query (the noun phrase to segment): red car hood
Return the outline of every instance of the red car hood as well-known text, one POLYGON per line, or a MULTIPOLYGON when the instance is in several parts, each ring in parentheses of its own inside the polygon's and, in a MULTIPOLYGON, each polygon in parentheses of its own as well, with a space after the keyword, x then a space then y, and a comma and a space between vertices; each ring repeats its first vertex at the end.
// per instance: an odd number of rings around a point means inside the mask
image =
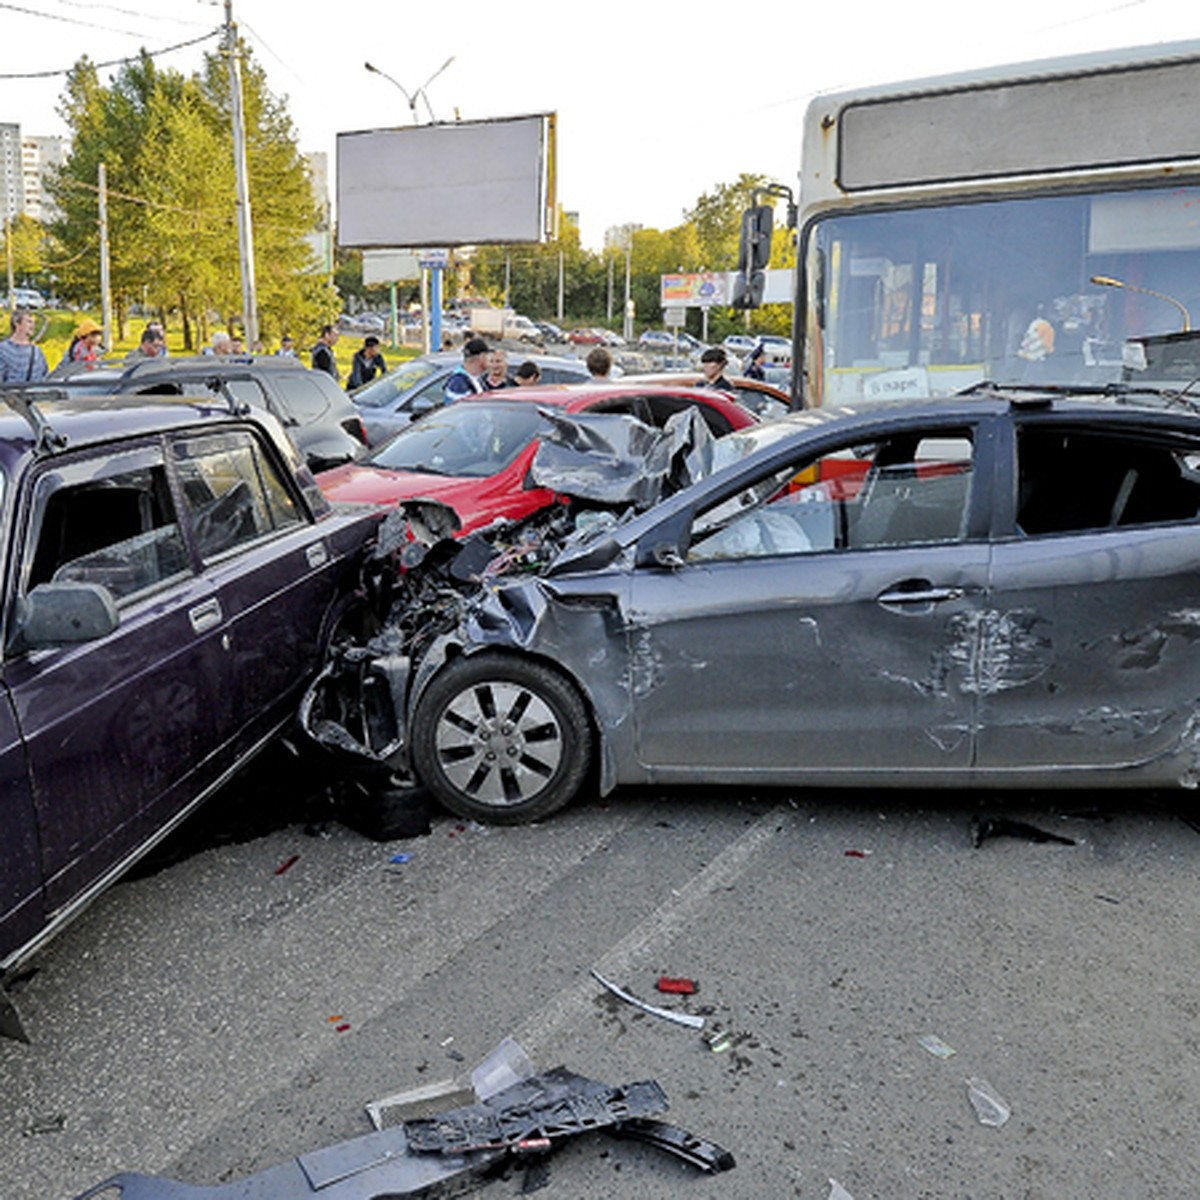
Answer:
POLYGON ((442 476, 417 472, 376 468, 368 465, 350 464, 321 474, 318 479, 321 489, 332 502, 361 502, 390 505, 402 500, 421 498, 436 499, 452 507, 461 519, 464 533, 486 525, 498 518, 519 519, 552 502, 555 494, 545 489, 523 490, 521 484, 533 451, 527 451, 509 469, 494 477, 480 479, 442 476))

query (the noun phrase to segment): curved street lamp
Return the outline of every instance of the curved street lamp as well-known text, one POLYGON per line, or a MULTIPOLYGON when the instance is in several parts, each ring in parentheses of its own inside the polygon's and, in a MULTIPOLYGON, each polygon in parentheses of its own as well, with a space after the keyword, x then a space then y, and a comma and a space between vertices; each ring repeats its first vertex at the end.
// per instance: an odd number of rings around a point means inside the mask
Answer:
POLYGON ((423 97, 429 116, 430 122, 437 122, 425 90, 433 81, 451 65, 454 60, 453 54, 419 87, 411 94, 394 78, 369 62, 364 63, 365 69, 369 72, 377 74, 389 81, 404 95, 411 112, 413 124, 418 124, 417 105, 418 97, 423 97))

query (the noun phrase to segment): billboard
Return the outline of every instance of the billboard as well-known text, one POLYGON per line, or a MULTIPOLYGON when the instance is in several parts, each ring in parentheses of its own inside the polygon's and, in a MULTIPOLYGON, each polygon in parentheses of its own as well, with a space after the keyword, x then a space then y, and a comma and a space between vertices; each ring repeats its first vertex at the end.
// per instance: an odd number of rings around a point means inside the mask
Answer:
POLYGON ((399 127, 337 134, 337 215, 338 245, 351 248, 421 247, 544 241, 552 232, 555 209, 555 114, 539 114, 472 122, 399 127))
POLYGON ((711 273, 665 274, 660 277, 662 306, 679 305, 687 307, 703 307, 729 304, 729 291, 726 272, 711 273))

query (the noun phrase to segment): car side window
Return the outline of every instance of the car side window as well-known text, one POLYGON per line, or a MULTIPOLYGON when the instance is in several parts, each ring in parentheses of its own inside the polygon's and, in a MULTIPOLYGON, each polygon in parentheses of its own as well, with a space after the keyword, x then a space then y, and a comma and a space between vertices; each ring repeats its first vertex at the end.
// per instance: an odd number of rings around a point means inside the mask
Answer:
POLYGON ((253 434, 249 430, 182 439, 174 444, 175 463, 187 504, 187 520, 202 560, 207 562, 256 539, 299 524, 304 519, 289 490, 253 434))
POLYGON ((749 489, 696 518, 688 561, 755 558, 952 542, 965 539, 973 473, 973 438, 970 430, 940 430, 935 433, 904 434, 878 442, 853 445, 778 470, 749 489))
POLYGON ((1103 432, 1043 424, 1020 427, 1017 442, 1018 463, 1017 534, 1033 536, 1193 520, 1200 514, 1200 445, 1130 436, 1119 431, 1103 432))
MULTIPOLYGON (((276 381, 276 387, 288 416, 303 425, 317 420, 331 407, 331 396, 324 391, 320 377, 299 371, 291 371, 276 381)), ((324 379, 337 395, 339 401, 343 398, 337 386, 327 375, 324 379)))
POLYGON ((120 454, 101 463, 90 460, 58 465, 41 476, 35 485, 33 510, 35 526, 25 567, 24 591, 49 582, 87 582, 105 586, 121 605, 189 572, 189 561, 170 489, 161 448, 147 447, 120 454))

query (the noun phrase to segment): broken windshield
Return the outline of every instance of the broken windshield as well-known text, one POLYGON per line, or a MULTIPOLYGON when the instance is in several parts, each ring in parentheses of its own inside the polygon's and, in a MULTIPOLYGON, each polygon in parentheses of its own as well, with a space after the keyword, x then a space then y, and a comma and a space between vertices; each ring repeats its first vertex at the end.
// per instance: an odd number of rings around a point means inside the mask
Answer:
POLYGON ((831 404, 952 394, 985 378, 1005 384, 1099 385, 1129 377, 1127 339, 1179 334, 1190 329, 1192 311, 1200 312, 1200 188, 1169 186, 1153 190, 1048 196, 852 214, 821 219, 808 229, 805 364, 809 404, 831 404))

